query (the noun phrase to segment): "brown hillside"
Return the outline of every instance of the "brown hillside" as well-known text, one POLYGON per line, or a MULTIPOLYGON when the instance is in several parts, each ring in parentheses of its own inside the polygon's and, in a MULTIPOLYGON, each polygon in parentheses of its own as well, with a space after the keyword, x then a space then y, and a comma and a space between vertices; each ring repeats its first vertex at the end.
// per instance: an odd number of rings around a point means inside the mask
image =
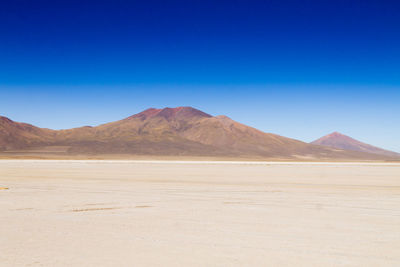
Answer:
POLYGON ((338 132, 333 132, 310 143, 312 144, 331 147, 336 148, 347 150, 363 152, 376 154, 393 157, 400 157, 400 154, 390 151, 386 150, 364 143, 345 135, 338 132))
POLYGON ((4 151, 19 149, 38 149, 42 146, 51 147, 65 147, 68 154, 109 154, 197 156, 246 157, 294 159, 385 159, 390 157, 379 156, 375 154, 364 153, 309 144, 296 140, 269 133, 265 133, 256 129, 237 122, 225 116, 212 116, 199 110, 189 107, 177 107, 179 108, 149 109, 124 119, 94 127, 83 127, 57 131, 38 128, 28 124, 19 123, 3 118, 0 135, 0 148, 4 151))
POLYGON ((0 116, 0 150, 24 149, 22 148, 51 143, 52 136, 55 131, 39 128, 29 124, 15 122, 5 117, 0 116))

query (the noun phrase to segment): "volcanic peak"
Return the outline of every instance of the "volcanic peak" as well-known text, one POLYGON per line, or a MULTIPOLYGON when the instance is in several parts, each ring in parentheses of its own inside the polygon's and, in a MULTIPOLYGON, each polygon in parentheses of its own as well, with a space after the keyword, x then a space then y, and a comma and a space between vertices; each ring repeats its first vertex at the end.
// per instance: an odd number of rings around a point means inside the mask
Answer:
POLYGON ((203 117, 207 118, 212 117, 212 116, 197 109, 190 107, 181 107, 171 108, 167 107, 162 109, 150 108, 144 111, 134 115, 128 118, 128 119, 133 118, 139 118, 143 120, 144 120, 155 117, 162 117, 168 120, 175 118, 183 118, 187 119, 195 117, 203 117))

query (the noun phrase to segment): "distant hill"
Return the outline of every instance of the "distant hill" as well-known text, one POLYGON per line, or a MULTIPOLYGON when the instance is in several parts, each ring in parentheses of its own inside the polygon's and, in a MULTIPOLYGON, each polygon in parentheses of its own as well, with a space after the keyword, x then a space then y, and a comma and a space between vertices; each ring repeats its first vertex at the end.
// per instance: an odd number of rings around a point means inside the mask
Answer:
POLYGON ((5 117, 0 116, 0 150, 18 149, 22 149, 28 147, 32 147, 46 144, 51 143, 52 137, 55 131, 52 130, 39 128, 29 124, 15 122, 5 117))
POLYGON ((93 127, 88 126, 64 130, 57 130, 43 129, 27 124, 15 122, 4 117, 0 118, 0 149, 3 153, 18 152, 60 152, 71 155, 81 154, 88 155, 122 154, 137 155, 201 156, 257 158, 319 160, 346 159, 379 160, 392 159, 392 155, 380 155, 321 146, 307 143, 270 133, 266 133, 237 122, 225 116, 213 116, 191 107, 180 107, 159 109, 151 108, 122 120, 117 121, 93 127))
POLYGON ((314 141, 310 143, 312 144, 326 146, 336 148, 347 150, 363 152, 376 154, 393 157, 400 157, 400 154, 398 153, 386 150, 364 143, 345 135, 338 132, 333 132, 314 141))

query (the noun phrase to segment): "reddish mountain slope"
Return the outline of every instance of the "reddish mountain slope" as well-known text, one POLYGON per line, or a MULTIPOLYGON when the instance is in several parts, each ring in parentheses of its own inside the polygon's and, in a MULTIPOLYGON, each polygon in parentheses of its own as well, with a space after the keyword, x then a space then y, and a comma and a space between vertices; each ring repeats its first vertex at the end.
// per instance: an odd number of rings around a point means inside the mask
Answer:
MULTIPOLYGON (((61 131, 56 135, 60 145, 72 145, 71 152, 120 153, 178 155, 198 155, 264 157, 285 158, 307 157, 328 158, 334 157, 343 158, 351 158, 355 155, 323 147, 310 145, 306 143, 276 135, 262 132, 251 127, 236 122, 225 116, 212 116, 196 109, 189 107, 178 107, 180 108, 149 109, 122 120, 86 129, 81 128, 61 131)), ((361 157, 370 157, 367 155, 356 155, 361 157)))
POLYGON ((334 132, 310 143, 312 144, 325 146, 342 149, 347 150, 363 152, 376 154, 395 157, 400 157, 400 154, 373 146, 359 141, 352 138, 343 134, 336 132, 334 132))
POLYGON ((29 124, 15 122, 5 117, 0 116, 0 150, 4 150, 21 149, 27 147, 38 145, 48 144, 54 131, 47 129, 42 129, 29 124))
POLYGON ((180 108, 149 109, 122 120, 90 128, 81 128, 59 131, 56 135, 56 141, 58 145, 71 145, 70 151, 77 153, 114 153, 168 155, 219 155, 224 153, 216 148, 186 139, 178 134, 193 123, 204 118, 210 118, 211 116, 198 110, 188 107, 178 107, 180 108))
POLYGON ((40 146, 66 148, 70 154, 124 154, 147 155, 170 155, 240 157, 257 157, 281 159, 385 159, 385 157, 372 154, 351 151, 310 144, 273 134, 263 132, 248 126, 236 122, 225 116, 212 116, 201 111, 190 107, 177 107, 179 108, 149 109, 125 119, 105 124, 95 127, 84 127, 57 131, 42 129, 26 124, 5 121, 0 128, 0 150, 30 149, 35 148, 40 150, 40 146))

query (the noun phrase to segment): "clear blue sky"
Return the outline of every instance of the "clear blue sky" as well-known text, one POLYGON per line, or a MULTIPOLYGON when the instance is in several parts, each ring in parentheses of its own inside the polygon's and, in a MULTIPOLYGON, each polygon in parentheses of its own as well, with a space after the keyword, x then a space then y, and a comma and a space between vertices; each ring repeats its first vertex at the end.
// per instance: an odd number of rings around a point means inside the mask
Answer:
POLYGON ((362 141, 400 152, 400 11, 400 1, 284 1, 151 1, 39 1, 5 0, 0 9, 0 114, 14 120, 28 122, 38 126, 58 129, 98 124, 120 119, 150 107, 192 106, 214 115, 224 114, 238 121, 263 130, 306 141, 310 141, 333 131, 339 131, 362 141))

